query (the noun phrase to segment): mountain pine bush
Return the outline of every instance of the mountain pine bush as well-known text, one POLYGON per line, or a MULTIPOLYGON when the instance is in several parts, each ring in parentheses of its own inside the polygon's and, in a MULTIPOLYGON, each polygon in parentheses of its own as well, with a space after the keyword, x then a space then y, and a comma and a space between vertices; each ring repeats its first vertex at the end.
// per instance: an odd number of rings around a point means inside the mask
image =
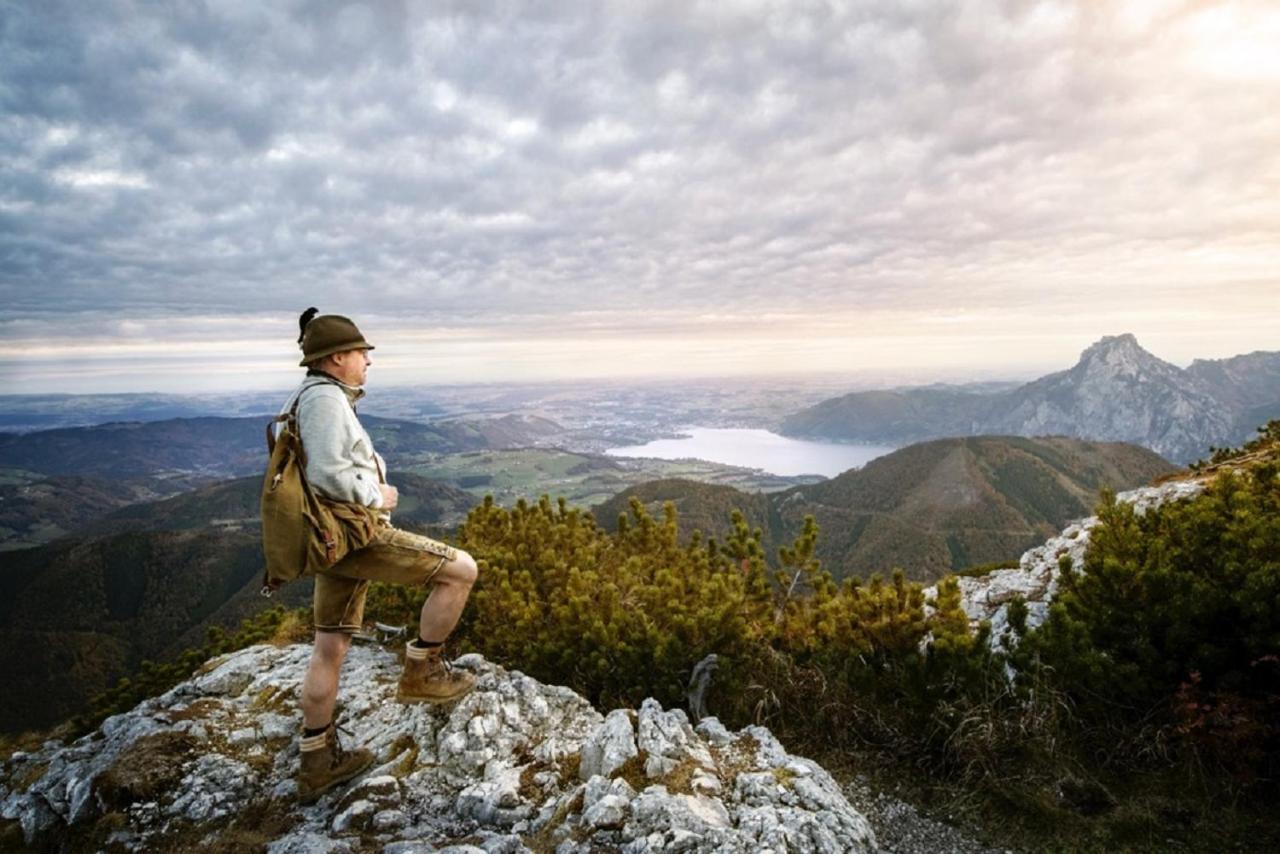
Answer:
POLYGON ((1280 464, 1273 458, 1243 469, 1222 471, 1196 498, 1166 504, 1141 514, 1107 494, 1098 510, 1099 524, 1092 533, 1082 572, 1069 569, 1062 577, 1060 590, 1045 624, 1023 637, 1014 655, 1016 667, 1025 674, 1047 669, 1054 683, 1069 695, 1081 720, 1108 724, 1108 731, 1154 723, 1163 739, 1190 747, 1246 775, 1280 771, 1280 529, 1280 464))
MULTIPOLYGON (((714 712, 732 723, 766 722, 799 739, 838 743, 861 732, 852 728, 851 704, 862 703, 884 732, 880 740, 909 740, 939 704, 994 670, 983 634, 971 634, 954 578, 942 584, 933 612, 927 616, 922 588, 897 570, 890 578, 850 579, 838 585, 814 556, 819 528, 809 516, 799 536, 770 560, 761 548, 762 530, 749 527, 741 511, 730 511, 731 530, 722 542, 695 533, 681 546, 675 505, 667 501, 659 520, 635 497, 611 533, 597 526, 591 515, 543 495, 537 503, 521 500, 508 510, 489 498, 472 510, 459 533, 458 544, 476 557, 482 572, 458 632, 463 645, 545 681, 570 685, 601 708, 636 704, 649 695, 668 705, 683 705, 692 668, 712 652, 720 662, 709 700, 714 712)), ((370 618, 413 624, 424 594, 375 584, 369 598, 370 618)))

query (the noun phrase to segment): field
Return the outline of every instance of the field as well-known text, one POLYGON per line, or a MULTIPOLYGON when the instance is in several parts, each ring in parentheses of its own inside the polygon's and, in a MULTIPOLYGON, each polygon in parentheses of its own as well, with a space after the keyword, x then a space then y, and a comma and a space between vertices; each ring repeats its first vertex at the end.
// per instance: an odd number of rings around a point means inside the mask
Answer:
POLYGON ((564 496, 569 503, 581 507, 590 507, 637 483, 664 478, 686 478, 709 483, 728 485, 749 492, 778 490, 820 478, 786 478, 748 469, 694 460, 626 459, 551 449, 519 449, 457 453, 407 466, 408 471, 452 484, 473 494, 479 499, 491 493, 499 504, 511 505, 520 497, 535 499, 543 493, 556 497, 564 496))

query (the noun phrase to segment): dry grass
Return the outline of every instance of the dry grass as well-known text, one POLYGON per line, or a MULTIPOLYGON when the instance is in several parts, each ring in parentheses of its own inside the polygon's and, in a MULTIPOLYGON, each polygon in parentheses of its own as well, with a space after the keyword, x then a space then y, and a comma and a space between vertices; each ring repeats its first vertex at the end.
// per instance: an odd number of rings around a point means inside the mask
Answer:
POLYGON ((311 641, 315 636, 309 619, 303 611, 293 610, 286 613, 273 634, 265 642, 276 647, 284 647, 298 643, 311 641))
POLYGON ((42 776, 48 767, 48 763, 32 763, 23 768, 20 773, 6 781, 6 785, 11 792, 24 792, 42 776))
POLYGON ((189 734, 167 730, 140 737, 100 776, 96 789, 105 805, 123 810, 134 803, 152 801, 169 791, 182 779, 184 762, 196 752, 199 742, 189 734))
POLYGON ((629 758, 609 776, 614 779, 619 778, 623 779, 638 793, 649 785, 649 781, 645 772, 645 765, 649 755, 642 750, 635 755, 629 758))
POLYGON ((663 784, 672 794, 694 794, 692 779, 702 768, 691 759, 685 758, 673 770, 659 779, 652 782, 663 784))
POLYGON ((168 719, 171 723, 183 721, 205 719, 217 711, 221 711, 222 705, 219 701, 211 698, 199 698, 182 709, 171 709, 165 712, 168 719))
POLYGON ((390 755, 400 757, 396 764, 389 769, 390 774, 400 779, 408 776, 416 769, 420 751, 419 742, 411 735, 406 733, 397 737, 391 746, 390 755))
POLYGON ((568 754, 560 759, 558 763, 559 779, 559 785, 564 786, 577 781, 579 777, 581 762, 582 758, 579 752, 568 754))

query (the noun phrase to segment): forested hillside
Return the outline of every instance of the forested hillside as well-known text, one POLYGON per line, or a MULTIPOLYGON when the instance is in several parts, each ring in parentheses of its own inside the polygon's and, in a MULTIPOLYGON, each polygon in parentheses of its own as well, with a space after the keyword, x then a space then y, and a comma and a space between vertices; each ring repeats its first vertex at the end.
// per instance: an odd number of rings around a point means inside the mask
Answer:
POLYGON ((813 515, 824 532, 815 555, 837 579, 902 568, 912 580, 931 581, 952 570, 1012 559, 1060 529, 1068 520, 1088 514, 1100 489, 1125 490, 1178 470, 1155 454, 1137 446, 1062 438, 973 437, 940 440, 912 445, 824 482, 764 495, 676 480, 651 482, 628 490, 592 510, 602 527, 613 531, 619 511, 635 496, 654 513, 663 501, 671 501, 679 512, 681 537, 699 529, 709 536, 723 534, 729 509, 740 509, 750 526, 762 529, 762 546, 770 553, 800 534, 806 515, 813 515))

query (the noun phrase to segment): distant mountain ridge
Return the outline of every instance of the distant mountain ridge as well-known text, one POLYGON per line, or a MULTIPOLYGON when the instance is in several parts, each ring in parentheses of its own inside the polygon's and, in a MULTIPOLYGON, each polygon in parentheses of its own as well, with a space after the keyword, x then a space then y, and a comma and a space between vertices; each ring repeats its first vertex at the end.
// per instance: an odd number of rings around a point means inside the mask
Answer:
POLYGON ((1097 440, 1132 442, 1151 449, 1176 462, 1188 462, 1205 455, 1210 448, 1237 444, 1250 436, 1258 425, 1280 414, 1280 352, 1257 352, 1221 360, 1198 360, 1184 370, 1143 350, 1132 334, 1105 337, 1085 350, 1075 366, 1009 390, 986 394, 968 389, 921 388, 853 393, 824 401, 786 417, 778 431, 786 435, 849 441, 905 443, 946 436, 1013 434, 1022 436, 1065 435, 1097 440))
MULTIPOLYGON (((115 422, 88 427, 63 428, 20 434, 0 434, 0 470, 9 470, 0 486, 0 549, 43 544, 72 531, 123 505, 163 498, 232 478, 261 474, 266 464, 265 430, 269 417, 220 418, 200 417, 144 422, 115 422)), ((557 423, 539 417, 514 415, 428 424, 364 415, 360 417, 393 470, 419 459, 456 452, 526 446, 563 432, 557 423)))
MULTIPOLYGON (((23 469, 48 475, 70 475, 115 478, 180 474, 209 481, 261 471, 266 463, 265 430, 269 417, 196 417, 143 422, 113 422, 87 427, 62 428, 19 434, 0 434, 0 468, 23 469)), ((384 457, 392 453, 446 453, 518 446, 561 431, 560 426, 544 418, 509 415, 500 418, 461 420, 428 424, 361 414, 361 420, 384 457)))
POLYGON ((611 531, 633 495, 657 515, 664 500, 674 501, 683 537, 697 529, 720 538, 729 529, 729 511, 739 508, 752 528, 761 528, 763 544, 770 556, 801 532, 805 515, 814 514, 820 528, 816 555, 835 576, 863 576, 901 566, 914 580, 933 581, 946 572, 974 565, 1011 559, 1058 530, 1068 521, 1091 513, 1101 487, 1119 490, 1140 486, 1178 469, 1154 453, 1132 444, 1090 442, 1063 437, 1037 438, 985 436, 937 440, 911 445, 826 481, 768 494, 747 494, 732 488, 672 479, 639 484, 592 509, 598 524, 611 531))

